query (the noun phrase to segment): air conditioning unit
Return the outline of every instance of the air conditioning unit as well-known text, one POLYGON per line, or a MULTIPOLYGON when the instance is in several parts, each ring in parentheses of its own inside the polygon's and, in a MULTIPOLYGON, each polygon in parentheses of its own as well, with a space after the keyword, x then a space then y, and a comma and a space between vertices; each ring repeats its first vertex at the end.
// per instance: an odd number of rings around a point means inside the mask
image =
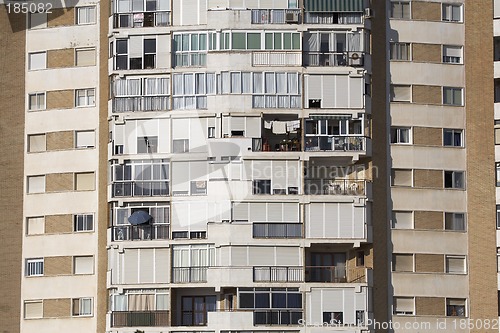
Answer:
POLYGON ((362 66, 363 64, 363 54, 359 52, 350 52, 349 55, 349 66, 362 66))
POLYGON ((298 12, 287 12, 285 15, 285 22, 288 23, 298 23, 299 19, 299 15, 298 12))
POLYGON ((370 8, 365 8, 364 13, 365 18, 369 18, 373 17, 373 10, 370 8))

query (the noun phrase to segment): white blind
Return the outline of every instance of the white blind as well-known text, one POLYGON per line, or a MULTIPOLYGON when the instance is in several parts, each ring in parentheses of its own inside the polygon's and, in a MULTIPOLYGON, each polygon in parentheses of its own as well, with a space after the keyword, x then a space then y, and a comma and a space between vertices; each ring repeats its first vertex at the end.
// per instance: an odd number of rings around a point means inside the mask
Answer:
POLYGON ((143 41, 143 40, 142 36, 130 36, 129 39, 129 58, 131 58, 142 57, 143 41))
POLYGON ((124 254, 124 283, 137 283, 138 281, 138 249, 125 249, 124 254))
POLYGON ((43 305, 42 301, 38 301, 40 302, 25 302, 24 307, 25 314, 24 318, 28 319, 29 318, 42 318, 43 316, 43 305))
POLYGON ((28 235, 42 234, 44 233, 44 229, 45 219, 44 217, 29 217, 27 220, 27 229, 28 235))
POLYGON ((140 283, 154 283, 154 249, 140 249, 140 263, 139 265, 140 283))
POLYGON ((268 265, 270 266, 275 265, 275 256, 274 247, 250 247, 249 250, 249 265, 268 265))
POLYGON ((412 229, 413 227, 413 217, 412 212, 406 212, 396 211, 398 212, 393 212, 393 227, 397 229, 412 229))
POLYGON ((32 176, 28 177, 28 193, 41 193, 45 192, 45 176, 32 176))
POLYGON ((77 131, 76 134, 76 147, 94 147, 95 143, 95 132, 93 131, 77 131))
POLYGON ((411 91, 410 86, 399 86, 395 85, 397 86, 392 86, 392 95, 393 93, 392 100, 395 101, 410 101, 411 99, 411 91))
POLYGON ((314 75, 312 76, 306 76, 306 88, 307 98, 310 99, 321 99, 322 97, 322 77, 318 75, 314 75))
POLYGON ((162 249, 157 249, 159 248, 155 249, 155 282, 158 283, 167 283, 170 263, 169 256, 169 250, 164 248, 162 249))
POLYGON ((444 56, 455 57, 461 57, 462 55, 462 47, 458 46, 443 46, 443 54, 444 56))
POLYGON ((412 171, 410 170, 403 170, 395 169, 392 174, 393 178, 393 185, 398 186, 411 186, 412 184, 412 171))
POLYGON ((91 173, 80 173, 76 174, 76 189, 77 191, 86 190, 94 190, 95 188, 95 176, 93 172, 91 173))
POLYGON ((465 258, 461 257, 446 257, 446 264, 447 272, 450 273, 465 273, 465 258))
POLYGON ((298 247, 277 247, 276 250, 276 265, 281 266, 296 266, 301 265, 300 254, 300 248, 298 247))
POLYGON ((46 138, 45 134, 40 134, 38 135, 30 135, 29 138, 29 152, 38 152, 45 151, 46 149, 46 138))
POLYGON ((247 266, 247 247, 231 247, 231 266, 247 266))
POLYGON ((393 254, 393 258, 394 264, 393 262, 394 271, 410 272, 413 271, 413 255, 405 254, 395 254, 394 256, 393 254))
POLYGON ((96 50, 94 49, 82 49, 80 50, 76 50, 76 65, 79 66, 94 66, 96 63, 96 50))
POLYGON ((93 256, 83 256, 81 257, 75 257, 74 260, 74 273, 77 274, 93 274, 94 270, 94 260, 93 256))
POLYGON ((403 298, 397 297, 395 298, 394 299, 394 305, 397 312, 413 312, 414 306, 414 299, 412 298, 403 298))
POLYGON ((29 54, 29 68, 30 70, 34 70, 45 69, 46 67, 46 52, 40 52, 38 53, 33 53, 29 54))

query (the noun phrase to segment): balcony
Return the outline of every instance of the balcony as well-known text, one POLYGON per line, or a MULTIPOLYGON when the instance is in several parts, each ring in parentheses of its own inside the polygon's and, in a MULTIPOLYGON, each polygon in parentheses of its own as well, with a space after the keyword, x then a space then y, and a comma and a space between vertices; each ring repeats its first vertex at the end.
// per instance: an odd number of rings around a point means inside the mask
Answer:
POLYGON ((169 181, 128 181, 126 182, 115 182, 112 186, 112 193, 113 197, 139 197, 162 196, 169 196, 169 181))
POLYGON ((307 195, 342 195, 363 196, 367 195, 366 187, 367 181, 363 180, 335 179, 325 179, 304 179, 304 193, 307 195))
POLYGON ((253 9, 252 12, 251 24, 278 24, 293 23, 297 24, 301 22, 300 9, 253 9))
POLYGON ((363 24, 363 13, 361 12, 357 13, 353 12, 349 13, 327 12, 310 12, 306 9, 304 20, 304 24, 363 24))
POLYGON ((169 96, 137 96, 135 97, 114 97, 112 103, 112 108, 113 112, 117 113, 126 112, 134 112, 161 111, 165 111, 170 109, 170 100, 169 96))
POLYGON ((253 238, 279 238, 283 239, 290 238, 303 238, 303 224, 299 223, 253 223, 253 238))
POLYGON ((207 271, 208 267, 172 267, 172 283, 200 283, 207 282, 207 271))
POLYGON ((165 11, 161 12, 142 12, 122 13, 113 15, 113 28, 130 28, 153 27, 163 27, 170 26, 170 11, 165 11))
POLYGON ((305 278, 305 282, 333 283, 367 283, 367 269, 363 267, 350 268, 346 268, 343 264, 342 266, 306 266, 305 278))
POLYGON ((134 225, 112 226, 112 241, 126 241, 149 240, 164 240, 169 239, 169 225, 165 224, 156 224, 152 225, 134 225))
POLYGON ((253 51, 252 54, 252 66, 301 66, 302 62, 302 52, 286 51, 253 51))
POLYGON ((298 325, 300 320, 303 316, 302 310, 266 310, 262 311, 257 309, 254 313, 254 325, 298 325))
POLYGON ((367 138, 362 136, 311 136, 307 135, 305 139, 305 151, 327 151, 350 152, 359 152, 366 151, 367 147, 366 146, 367 138))
POLYGON ((169 311, 113 311, 111 315, 111 327, 151 327, 170 326, 169 311))
POLYGON ((363 66, 364 62, 364 54, 361 52, 330 52, 310 51, 308 52, 303 52, 303 65, 306 67, 317 67, 340 66, 363 66))
POLYGON ((304 273, 303 267, 286 267, 270 266, 265 267, 253 267, 253 281, 256 282, 303 282, 304 280, 303 271, 304 273))

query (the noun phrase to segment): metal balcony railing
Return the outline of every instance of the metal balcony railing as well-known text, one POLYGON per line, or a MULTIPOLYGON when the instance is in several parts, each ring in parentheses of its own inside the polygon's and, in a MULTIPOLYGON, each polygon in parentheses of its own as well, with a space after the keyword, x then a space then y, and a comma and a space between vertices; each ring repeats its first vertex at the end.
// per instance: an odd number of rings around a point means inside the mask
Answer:
POLYGON ((346 266, 306 266, 305 277, 305 282, 337 283, 366 283, 366 268, 362 267, 351 268, 347 269, 346 266))
POLYGON ((305 151, 344 151, 342 152, 351 151, 366 151, 366 137, 360 136, 318 136, 306 135, 305 140, 305 151))
POLYGON ((134 97, 113 97, 113 112, 119 113, 122 112, 153 111, 165 111, 170 109, 170 100, 169 96, 138 96, 134 97))
POLYGON ((172 283, 190 283, 207 282, 207 271, 208 267, 172 267, 172 283))
POLYGON ((267 266, 262 267, 253 267, 253 281, 256 282, 304 282, 303 271, 304 273, 303 267, 289 267, 267 266))
POLYGON ((150 327, 169 326, 170 324, 169 311, 113 311, 111 315, 111 326, 114 327, 143 327, 141 326, 150 327))
POLYGON ((253 237, 256 238, 303 238, 302 226, 304 226, 300 223, 253 223, 253 237))
POLYGON ((304 179, 304 193, 307 195, 349 195, 362 196, 366 195, 366 181, 364 180, 333 179, 304 179))
POLYGON ((255 66, 301 66, 302 62, 302 53, 299 51, 253 51, 252 54, 252 65, 255 66))
POLYGON ((162 240, 169 239, 169 224, 154 224, 152 225, 134 225, 112 226, 112 237, 113 241, 126 241, 149 240, 162 240))
POLYGON ((254 325, 298 325, 300 320, 303 316, 303 310, 257 310, 254 313, 254 325))
POLYGON ((170 18, 170 11, 159 11, 155 12, 141 12, 123 13, 113 14, 113 28, 127 28, 150 27, 165 27, 171 25, 170 18))
POLYGON ((303 52, 303 65, 306 67, 315 67, 319 66, 323 67, 332 66, 362 66, 364 59, 364 53, 360 51, 344 52, 329 52, 311 51, 303 52))
POLYGON ((296 23, 300 23, 301 21, 300 9, 253 9, 252 12, 251 24, 275 24, 296 23))
POLYGON ((136 197, 159 196, 169 196, 169 181, 129 181, 127 182, 117 182, 113 183, 112 187, 112 191, 113 197, 136 197))

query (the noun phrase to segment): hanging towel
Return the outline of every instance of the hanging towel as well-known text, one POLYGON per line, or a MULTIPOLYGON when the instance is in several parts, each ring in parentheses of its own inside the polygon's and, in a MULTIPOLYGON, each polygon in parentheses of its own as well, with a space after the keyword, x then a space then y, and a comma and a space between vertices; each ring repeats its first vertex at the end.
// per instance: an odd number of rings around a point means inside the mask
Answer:
POLYGON ((275 121, 273 124, 272 132, 275 134, 286 134, 287 132, 287 126, 286 122, 275 121))
POLYGON ((264 121, 264 128, 267 129, 271 129, 273 124, 273 122, 271 121, 264 121))

